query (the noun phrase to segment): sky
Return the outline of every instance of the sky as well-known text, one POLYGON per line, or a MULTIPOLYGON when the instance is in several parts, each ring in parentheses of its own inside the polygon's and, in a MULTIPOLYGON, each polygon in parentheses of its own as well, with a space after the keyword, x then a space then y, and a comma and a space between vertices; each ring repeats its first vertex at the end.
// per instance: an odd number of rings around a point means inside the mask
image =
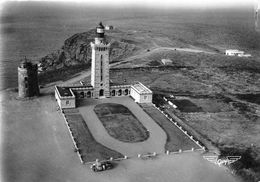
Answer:
MULTIPOLYGON (((132 6, 151 7, 156 8, 156 7, 161 8, 182 7, 193 8, 202 7, 200 8, 205 8, 210 7, 208 8, 221 7, 237 7, 250 6, 255 5, 258 0, 32 0, 35 1, 56 1, 66 2, 83 3, 102 6, 132 6)), ((27 0, 16 0, 19 1, 29 1, 27 0)))

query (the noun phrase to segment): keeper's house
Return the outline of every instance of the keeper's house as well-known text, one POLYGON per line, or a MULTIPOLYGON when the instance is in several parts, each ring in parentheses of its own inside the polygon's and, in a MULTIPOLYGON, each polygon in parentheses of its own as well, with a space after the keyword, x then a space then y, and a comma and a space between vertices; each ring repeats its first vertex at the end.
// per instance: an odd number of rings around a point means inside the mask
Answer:
MULTIPOLYGON (((93 93, 94 93, 94 88, 91 86, 80 85, 76 86, 72 86, 55 86, 55 97, 58 104, 61 109, 74 108, 76 108, 76 101, 79 99, 93 98, 97 99, 102 98, 108 98, 106 97, 102 97, 96 98, 93 93)), ((134 100, 135 102, 140 103, 152 103, 152 91, 140 82, 138 82, 132 85, 116 85, 110 86, 110 97, 116 97, 131 96, 134 100)))

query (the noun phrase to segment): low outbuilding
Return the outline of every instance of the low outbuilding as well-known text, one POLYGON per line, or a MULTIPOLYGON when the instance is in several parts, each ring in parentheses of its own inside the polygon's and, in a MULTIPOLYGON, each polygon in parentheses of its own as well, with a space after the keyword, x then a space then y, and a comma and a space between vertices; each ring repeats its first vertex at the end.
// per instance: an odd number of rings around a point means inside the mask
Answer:
POLYGON ((55 97, 59 106, 61 109, 74 108, 76 107, 76 101, 75 96, 71 89, 72 88, 67 87, 63 87, 55 86, 55 97))
POLYGON ((131 89, 130 93, 131 97, 136 101, 134 102, 143 103, 152 103, 152 91, 141 83, 139 81, 138 83, 131 85, 131 89))
POLYGON ((172 60, 168 59, 162 59, 161 61, 164 65, 168 65, 172 63, 172 60))
POLYGON ((244 51, 240 51, 236 49, 229 49, 231 50, 227 50, 225 51, 225 55, 230 56, 237 56, 244 55, 244 51))

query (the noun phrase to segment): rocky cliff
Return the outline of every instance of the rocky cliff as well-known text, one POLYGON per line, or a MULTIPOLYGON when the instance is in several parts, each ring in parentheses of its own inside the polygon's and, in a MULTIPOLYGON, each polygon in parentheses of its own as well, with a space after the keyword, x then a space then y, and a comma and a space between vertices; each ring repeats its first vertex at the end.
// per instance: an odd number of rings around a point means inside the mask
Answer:
MULTIPOLYGON (((39 66, 42 71, 53 70, 73 65, 82 64, 87 64, 91 62, 91 49, 90 42, 94 41, 95 33, 95 29, 93 29, 83 33, 78 33, 65 40, 64 44, 61 49, 53 52, 42 58, 41 58, 39 66)), ((127 41, 119 37, 123 36, 119 30, 112 30, 105 38, 111 43, 110 56, 110 62, 118 62, 131 55, 138 49, 134 41, 127 41), (117 34, 118 32, 118 36, 116 36, 117 34)))

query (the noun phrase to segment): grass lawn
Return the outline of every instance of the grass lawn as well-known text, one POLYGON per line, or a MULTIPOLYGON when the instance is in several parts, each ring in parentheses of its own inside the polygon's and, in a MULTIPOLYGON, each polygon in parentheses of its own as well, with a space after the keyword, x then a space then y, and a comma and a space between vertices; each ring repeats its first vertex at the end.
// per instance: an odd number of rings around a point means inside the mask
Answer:
POLYGON ((100 143, 96 142, 89 130, 84 120, 80 114, 74 113, 72 114, 67 112, 67 114, 65 113, 67 121, 69 126, 75 142, 78 148, 81 155, 81 157, 84 162, 88 162, 93 161, 97 159, 103 160, 105 159, 109 159, 110 157, 117 158, 123 157, 123 155, 100 144, 100 143))
POLYGON ((183 99, 179 99, 177 100, 175 99, 170 100, 176 105, 177 105, 178 109, 183 112, 201 112, 203 111, 201 107, 199 107, 195 104, 190 101, 191 100, 183 99))
POLYGON ((108 103, 103 103, 105 104, 100 104, 95 107, 94 110, 98 117, 101 122, 108 132, 110 136, 111 136, 123 142, 131 142, 129 143, 140 142, 145 140, 149 137, 149 133, 147 130, 141 123, 132 113, 128 108, 120 104, 108 103))
POLYGON ((142 106, 145 112, 149 114, 158 125, 166 132, 167 136, 167 140, 165 146, 165 150, 172 151, 178 151, 179 149, 186 150, 191 150, 192 148, 197 149, 201 148, 196 144, 187 136, 170 121, 161 113, 155 108, 152 106, 143 104, 142 106))

